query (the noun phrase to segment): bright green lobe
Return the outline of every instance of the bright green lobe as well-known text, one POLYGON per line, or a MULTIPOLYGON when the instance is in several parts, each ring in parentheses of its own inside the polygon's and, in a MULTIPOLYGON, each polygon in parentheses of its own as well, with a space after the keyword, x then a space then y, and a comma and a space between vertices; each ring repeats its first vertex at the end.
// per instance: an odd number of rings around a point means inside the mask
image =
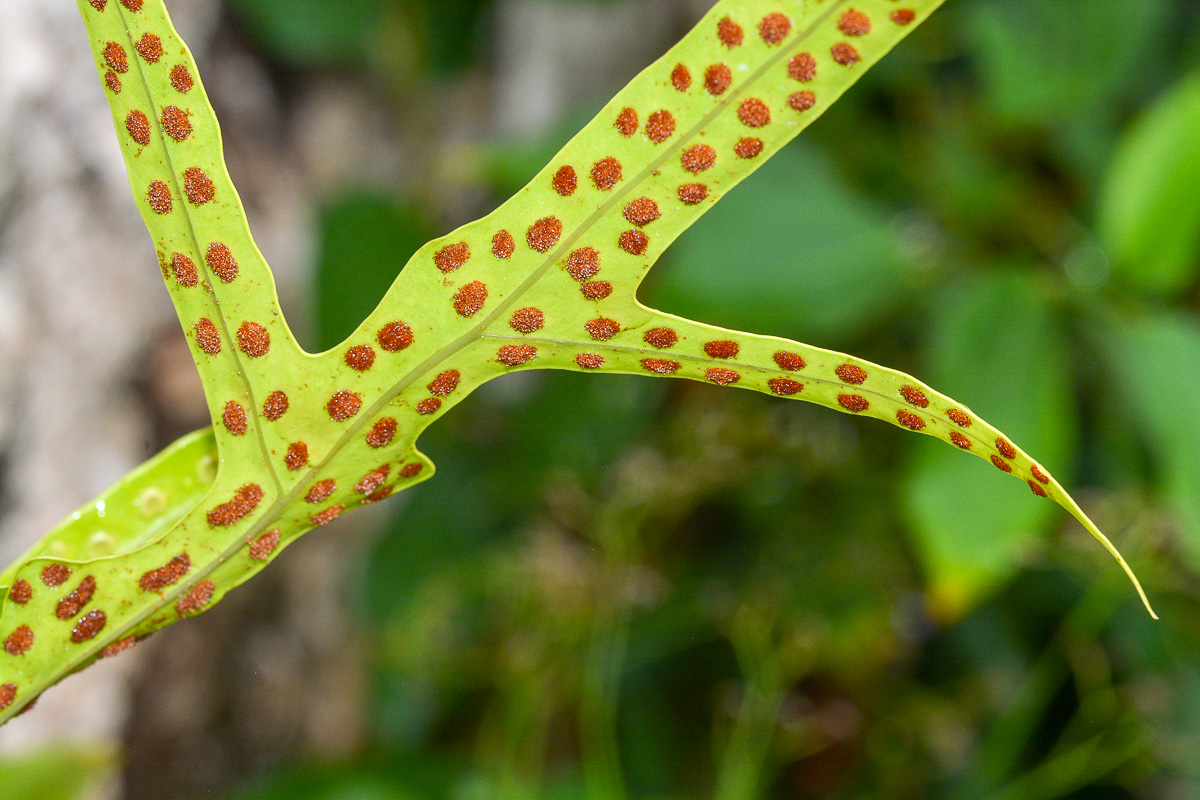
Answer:
MULTIPOLYGON (((123 521, 111 554, 86 549, 101 523, 95 514, 66 522, 10 571, 0 635, 22 632, 0 661, 0 720, 8 718, 55 681, 165 625, 208 608, 306 530, 432 476, 432 465, 414 449, 419 432, 484 382, 519 368, 552 368, 682 377, 804 400, 941 438, 988 460, 1069 510, 1116 555, 1115 550, 1050 475, 972 411, 909 376, 841 354, 767 336, 725 330, 653 311, 637 301, 637 287, 663 250, 708 208, 810 124, 870 67, 941 4, 941 0, 828 0, 803 4, 729 0, 717 4, 683 40, 630 84, 525 187, 494 213, 420 249, 367 320, 343 344, 317 356, 300 351, 279 313, 270 273, 255 247, 221 157, 219 132, 188 52, 171 27, 161 2, 79 1, 129 170, 133 193, 161 256, 164 274, 206 388, 220 459, 215 478, 183 485, 184 475, 211 461, 211 443, 201 434, 112 489, 105 508, 123 521), (135 498, 160 497, 160 523, 136 525, 135 498), (126 123, 134 110, 144 113, 148 130, 126 123), (177 66, 191 74, 192 86, 178 80, 177 66), (184 255, 196 272, 179 268, 184 255)), ((754 269, 754 235, 748 232, 744 263, 729 264, 731 270, 754 269)))

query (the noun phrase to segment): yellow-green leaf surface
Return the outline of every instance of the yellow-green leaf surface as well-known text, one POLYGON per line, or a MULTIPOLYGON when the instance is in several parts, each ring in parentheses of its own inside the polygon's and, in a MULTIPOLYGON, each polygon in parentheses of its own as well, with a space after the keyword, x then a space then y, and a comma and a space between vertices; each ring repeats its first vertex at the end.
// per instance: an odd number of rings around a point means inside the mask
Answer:
MULTIPOLYGON (((518 369, 550 368, 677 377, 745 388, 880 419, 931 436, 986 459, 1073 513, 1120 561, 1120 556, 1047 471, 966 407, 908 376, 852 357, 769 336, 729 331, 654 311, 637 302, 637 287, 663 250, 708 208, 810 124, 866 71, 940 5, 943 0, 722 0, 683 40, 631 82, 529 184, 493 213, 419 249, 375 311, 342 345, 318 356, 302 352, 281 317, 269 270, 250 237, 240 203, 224 167, 219 132, 190 55, 172 27, 161 0, 78 0, 138 204, 158 250, 161 267, 204 384, 215 427, 173 446, 57 529, 3 574, 4 605, 0 617, 0 721, 17 712, 47 686, 103 655, 112 655, 154 630, 205 609, 252 575, 304 531, 432 476, 432 464, 414 448, 420 432, 485 381, 518 369)), ((744 259, 729 270, 755 269, 755 232, 745 231, 744 259)))

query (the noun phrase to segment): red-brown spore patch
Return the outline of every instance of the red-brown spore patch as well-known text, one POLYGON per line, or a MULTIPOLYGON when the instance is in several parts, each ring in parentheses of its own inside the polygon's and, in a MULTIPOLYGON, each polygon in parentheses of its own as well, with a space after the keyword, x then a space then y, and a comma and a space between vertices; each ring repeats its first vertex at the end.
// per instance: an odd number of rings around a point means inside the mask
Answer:
POLYGON ((790 94, 788 98, 788 106, 798 113, 811 109, 816 103, 816 96, 813 92, 807 91, 801 91, 790 94))
POLYGON ((0 686, 0 711, 4 710, 12 704, 15 700, 17 692, 17 686, 12 683, 5 683, 0 686))
POLYGON ((768 386, 773 393, 782 396, 790 396, 799 393, 803 388, 803 384, 786 378, 777 378, 768 380, 768 386))
POLYGON ((510 326, 513 330, 526 334, 535 332, 543 327, 545 323, 544 313, 540 309, 533 307, 525 307, 514 312, 509 321, 510 326))
POLYGON ((120 0, 122 5, 124 6, 132 12, 137 12, 141 10, 143 5, 143 0, 120 0))
POLYGON ((627 137, 634 135, 637 131, 639 126, 639 120, 636 112, 633 108, 625 107, 619 113, 614 124, 620 134, 627 137))
POLYGON ((252 513, 257 507, 264 496, 262 488, 256 484, 245 484, 235 494, 233 499, 210 510, 207 515, 208 524, 213 527, 227 527, 252 513))
POLYGON ((439 396, 446 396, 452 393, 457 387, 461 379, 461 375, 459 371, 451 368, 440 373, 428 384, 427 389, 432 395, 439 396))
POLYGON ((891 12, 889 17, 892 22, 901 26, 906 26, 912 23, 915 19, 916 15, 915 11, 908 9, 899 9, 891 12))
POLYGON ((673 347, 678 341, 678 335, 673 329, 664 327, 648 329, 643 335, 643 341, 658 349, 663 349, 673 347))
POLYGON ((1013 445, 1003 438, 999 437, 995 441, 995 445, 1002 456, 1008 459, 1012 459, 1016 457, 1017 453, 1013 445))
POLYGON ((853 46, 845 42, 840 42, 835 44, 831 48, 831 54, 833 58, 837 63, 847 67, 852 66, 861 60, 861 56, 853 46))
POLYGON ((780 44, 791 31, 792 23, 783 13, 768 13, 758 24, 759 35, 765 43, 772 46, 780 44))
POLYGON ((618 241, 619 247, 626 252, 633 255, 642 255, 646 250, 649 243, 649 237, 644 233, 637 230, 631 229, 620 234, 618 241))
POLYGON ((611 190, 623 177, 623 170, 621 162, 613 156, 607 156, 595 162, 590 173, 592 182, 598 190, 611 190))
POLYGON ((146 62, 152 64, 157 63, 162 56, 164 51, 160 37, 152 33, 146 32, 135 45, 138 52, 146 62))
POLYGON ((172 86, 179 92, 185 94, 191 90, 194 86, 194 80, 187 66, 180 64, 173 67, 170 72, 169 77, 172 86))
POLYGON ((635 199, 626 205, 623 212, 625 218, 634 225, 643 227, 660 218, 661 214, 657 205, 651 198, 641 197, 635 199))
POLYGON ((110 41, 106 45, 103 51, 103 57, 110 68, 117 73, 123 74, 127 72, 129 67, 127 55, 123 47, 115 41, 110 41))
POLYGON ((580 288, 582 295, 589 300, 602 300, 612 295, 613 287, 610 282, 601 280, 602 281, 589 281, 582 284, 580 288))
POLYGON ((703 350, 709 357, 723 359, 736 358, 740 351, 740 347, 737 342, 729 340, 717 340, 708 342, 703 345, 703 350))
POLYGON ((760 139, 752 137, 746 137, 739 139, 734 148, 735 153, 739 158, 748 159, 754 158, 761 154, 764 148, 763 142, 760 139))
POLYGON ((807 365, 805 359, 796 353, 785 351, 778 351, 773 355, 773 359, 780 368, 787 371, 796 371, 804 369, 807 365))
POLYGON ((210 603, 215 591, 215 585, 213 581, 207 580, 198 584, 186 595, 177 602, 175 607, 178 614, 185 617, 199 613, 210 603))
POLYGON ((584 247, 572 251, 567 260, 565 267, 566 272, 577 281, 585 281, 595 276, 599 271, 600 258, 598 253, 594 248, 584 247))
POLYGON ((330 479, 326 479, 318 482, 311 487, 305 498, 306 502, 314 504, 322 502, 330 497, 336 489, 336 481, 330 479))
POLYGON ((681 368, 681 364, 676 361, 668 359, 647 358, 640 362, 642 367, 648 371, 658 374, 662 374, 666 375, 673 374, 681 368))
POLYGON ((1048 495, 1046 491, 1043 487, 1033 480, 1027 480, 1027 483, 1034 494, 1043 498, 1048 498, 1048 495))
POLYGON ((491 252, 496 258, 503 259, 507 259, 511 257, 515 249, 515 241, 511 234, 506 230, 500 230, 492 237, 492 247, 491 252))
POLYGON ((32 589, 29 583, 23 579, 19 579, 13 583, 9 593, 9 599, 14 603, 18 605, 26 605, 32 598, 32 589))
POLYGON ((314 514, 310 517, 310 521, 317 526, 323 526, 331 522, 338 517, 339 517, 344 509, 344 505, 338 504, 318 513, 314 514))
POLYGON ((430 415, 435 413, 441 408, 442 402, 440 398, 426 398, 418 403, 416 407, 417 413, 421 415, 430 415))
POLYGON ((196 342, 202 351, 209 355, 216 355, 220 353, 221 347, 220 335, 214 323, 209 318, 201 318, 194 326, 196 342))
POLYGON ((552 182, 553 187, 557 194, 564 197, 569 197, 574 193, 577 187, 577 174, 573 167, 569 165, 564 165, 556 171, 553 177, 552 182))
POLYGON ((902 409, 897 411, 897 420, 900 425, 914 431, 920 431, 926 427, 926 423, 924 419, 917 415, 902 409))
POLYGON ((194 262, 187 256, 181 253, 173 253, 171 261, 171 266, 172 272, 178 284, 185 287, 195 287, 198 283, 198 274, 194 262))
POLYGON ((708 368, 705 374, 707 379, 716 384, 724 386, 733 384, 740 380, 740 374, 733 370, 722 368, 708 368))
POLYGON ((185 553, 175 556, 164 566, 149 571, 142 575, 139 581, 139 586, 143 591, 152 592, 161 592, 164 588, 175 584, 185 576, 190 571, 191 565, 190 557, 185 553))
POLYGON ((394 418, 388 417, 384 417, 376 422, 366 436, 366 441, 368 445, 374 448, 382 447, 391 443, 397 431, 397 422, 394 418))
POLYGON ((444 273, 449 273, 462 267, 468 260, 470 256, 470 249, 468 244, 464 242, 447 245, 436 251, 433 257, 435 266, 444 273))
POLYGON ((22 655, 30 649, 34 642, 34 634, 31 628, 27 625, 22 624, 17 627, 4 641, 3 645, 4 651, 13 656, 18 656, 22 655))
POLYGON ((372 493, 382 485, 386 480, 390 472, 390 465, 384 464, 366 475, 356 484, 355 491, 364 495, 372 493))
POLYGON ((379 502, 385 499, 391 495, 395 487, 389 485, 381 487, 363 499, 363 504, 371 504, 379 502))
POLYGON ((726 64, 722 63, 713 64, 706 68, 705 73, 705 89, 710 95, 719 96, 729 89, 732 83, 732 71, 726 64))
POLYGON ((351 368, 360 372, 368 370, 373 366, 376 357, 374 349, 367 345, 363 344, 354 346, 348 349, 344 357, 345 363, 351 368))
POLYGON ((924 392, 912 385, 903 385, 899 391, 900 395, 910 404, 916 407, 923 408, 928 408, 930 402, 924 392))
POLYGON ((1008 473, 1012 473, 1012 466, 999 456, 993 454, 990 459, 994 466, 995 466, 1003 472, 1008 473))
POLYGON ((248 426, 248 422, 246 413, 243 407, 235 401, 228 401, 224 408, 222 415, 222 421, 226 429, 234 436, 242 436, 247 432, 248 426))
POLYGON ((168 105, 161 110, 161 124, 164 131, 173 139, 177 141, 183 141, 191 134, 193 129, 187 113, 175 105, 168 105))
POLYGON ((580 353, 575 356, 575 361, 581 368, 588 369, 596 369, 602 367, 606 360, 598 354, 592 353, 580 353))
POLYGON ((868 376, 866 372, 858 366, 851 364, 843 364, 836 368, 835 372, 839 379, 846 383, 856 385, 860 385, 866 380, 868 376))
POLYGON ((856 413, 862 412, 869 408, 869 403, 866 398, 859 395, 849 394, 838 394, 838 403, 847 410, 856 413))
POLYGON ((345 390, 338 390, 331 397, 326 406, 327 413, 333 421, 343 421, 352 417, 358 413, 362 405, 362 400, 359 394, 345 390))
POLYGON ((399 472, 400 477, 405 478, 411 478, 421 473, 424 465, 420 462, 413 462, 404 466, 399 472))
POLYGON ((151 132, 149 120, 145 114, 140 110, 134 109, 127 115, 125 124, 127 132, 130 136, 138 145, 147 146, 150 141, 151 132))
POLYGON ((208 267, 222 282, 227 284, 235 280, 238 274, 238 266, 237 262, 228 246, 218 241, 210 244, 206 252, 205 261, 208 267))
POLYGON ((102 650, 99 655, 101 659, 111 658, 133 647, 137 642, 137 637, 133 634, 109 645, 102 650))
POLYGON ((170 213, 173 209, 173 199, 169 188, 165 182, 157 180, 153 180, 149 185, 147 192, 147 201, 152 210, 156 213, 162 215, 170 213))
POLYGON ((690 88, 692 80, 690 72, 684 64, 678 63, 671 72, 671 82, 675 89, 682 92, 690 88))
POLYGON ((715 163, 717 156, 716 149, 706 144, 696 144, 681 152, 681 164, 684 169, 694 174, 698 174, 712 167, 715 163))
POLYGON ((123 88, 120 80, 116 73, 111 69, 106 71, 104 78, 104 82, 107 88, 114 94, 119 94, 123 88))
POLYGON ((561 221, 551 215, 540 219, 528 228, 526 238, 528 246, 539 253, 545 253, 555 245, 561 236, 563 228, 561 221))
POLYGON ((289 400, 285 392, 277 390, 270 393, 264 402, 262 413, 265 418, 269 421, 276 421, 281 418, 288 410, 290 405, 289 400))
POLYGON ((453 302, 456 313, 463 317, 469 317, 481 310, 488 296, 486 285, 478 281, 472 281, 459 289, 454 295, 453 302))
POLYGON ((239 349, 250 358, 260 358, 269 352, 271 344, 270 334, 264 326, 252 321, 244 321, 236 333, 239 349))
POLYGON ((1031 466, 1031 471, 1034 478, 1041 483, 1047 485, 1050 483, 1050 479, 1048 475, 1042 471, 1036 463, 1031 466))
POLYGON ((805 83, 809 82, 815 78, 817 69, 817 63, 815 58, 809 52, 802 52, 791 57, 788 62, 788 73, 789 77, 800 82, 805 83))
POLYGON ((592 340, 604 341, 609 339, 620 331, 620 324, 615 320, 606 318, 590 319, 584 326, 592 340))
POLYGON ((742 44, 744 37, 744 32, 741 26, 728 17, 724 17, 718 22, 717 29, 718 39, 727 47, 734 47, 742 44))
POLYGON ((957 431, 952 431, 950 434, 950 438, 953 444, 961 449, 966 450, 971 449, 972 443, 970 439, 957 431))
POLYGON ((288 471, 298 471, 304 468, 309 462, 309 451, 306 443, 302 441, 290 443, 284 459, 288 471))
POLYGON ((71 633, 71 641, 78 644, 90 640, 100 633, 106 625, 107 619, 105 612, 98 610, 92 610, 78 619, 71 633))
POLYGON ((647 137, 653 142, 660 143, 669 138, 674 132, 676 125, 673 115, 668 110, 659 110, 650 114, 647 120, 645 128, 647 137))
POLYGON ((189 167, 184 171, 185 193, 192 204, 196 206, 202 205, 212 200, 215 195, 215 184, 200 167, 189 167))
POLYGON ((43 583, 48 587, 53 588, 59 586, 69 579, 72 572, 70 568, 63 564, 54 563, 47 565, 41 570, 40 577, 43 583))
POLYGON ((679 186, 677 192, 678 199, 686 205, 696 205, 704 201, 708 195, 708 189, 704 184, 696 183, 687 183, 679 186))
POLYGON ((267 560, 277 547, 280 539, 281 533, 280 529, 273 529, 262 534, 256 538, 248 540, 250 558, 263 561, 267 560))
POLYGON ((108 0, 89 0, 90 5, 92 5, 97 11, 102 12, 105 10, 108 0))
POLYGON ((525 345, 506 345, 499 348, 497 355, 497 360, 506 366, 511 367, 520 365, 528 362, 537 356, 537 348, 525 345))
POLYGON ((871 29, 871 23, 867 15, 854 9, 849 9, 841 15, 837 25, 838 29, 844 34, 848 36, 863 36, 869 33, 871 29))
POLYGON ((957 425, 964 428, 972 426, 972 420, 970 416, 963 412, 957 409, 949 409, 946 413, 948 418, 957 425))
POLYGON ((757 98, 748 98, 739 105, 737 114, 740 121, 745 125, 752 128, 762 127, 770 123, 770 111, 767 105, 757 98))
POLYGON ((403 322, 393 321, 384 325, 377 334, 377 340, 381 348, 389 352, 398 352, 410 346, 413 341, 413 333, 410 326, 403 322))

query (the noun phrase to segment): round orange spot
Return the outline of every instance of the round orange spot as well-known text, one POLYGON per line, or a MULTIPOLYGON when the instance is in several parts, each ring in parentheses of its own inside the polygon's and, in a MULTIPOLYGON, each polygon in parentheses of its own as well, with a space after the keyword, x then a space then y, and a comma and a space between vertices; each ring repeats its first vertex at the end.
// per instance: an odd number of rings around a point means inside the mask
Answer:
POLYGON ((229 248, 222 243, 214 242, 209 245, 205 257, 205 261, 208 267, 222 282, 227 284, 235 280, 238 274, 238 265, 229 248))
POLYGON ((221 343, 219 333, 214 323, 209 318, 201 318, 194 326, 196 341, 202 351, 209 355, 216 355, 220 353, 221 343))
POLYGON ((511 234, 506 230, 500 230, 493 236, 492 243, 492 252, 495 257, 502 259, 507 259, 511 257, 515 249, 515 242, 511 234))
POLYGON ((869 408, 869 402, 863 397, 859 395, 845 394, 838 395, 838 403, 847 410, 856 413, 861 412, 869 408))
POLYGON ((673 69, 671 75, 671 82, 675 89, 682 92, 687 90, 690 86, 692 81, 690 73, 686 66, 679 62, 673 69))
POLYGON ((706 342, 703 347, 704 351, 709 357, 723 359, 736 358, 740 351, 740 347, 737 342, 726 340, 712 341, 706 342))
POLYGON ((765 43, 772 46, 780 44, 786 36, 790 33, 792 26, 790 19, 782 13, 770 13, 763 17, 758 26, 760 36, 765 43))
POLYGON ((2 711, 10 706, 15 700, 17 693, 17 686, 10 682, 0 685, 0 711, 2 711))
POLYGON ((368 445, 374 448, 382 447, 391 443, 397 431, 397 422, 394 418, 388 417, 384 417, 376 422, 366 436, 366 441, 368 445))
POLYGON ((79 643, 90 640, 100 633, 106 625, 107 619, 105 612, 101 610, 93 610, 80 617, 72 630, 71 637, 72 642, 79 643))
POLYGON ((736 154, 739 158, 748 159, 754 158, 762 152, 764 147, 763 142, 759 139, 751 137, 740 138, 734 148, 736 154))
POLYGON ((470 249, 468 244, 464 242, 457 242, 443 247, 435 252, 433 259, 436 267, 444 273, 449 273, 462 267, 470 257, 470 249))
POLYGON ((1008 441, 1003 438, 998 437, 995 441, 996 446, 1001 455, 1007 459, 1011 459, 1015 458, 1017 454, 1015 448, 1008 441))
POLYGON ((276 421, 281 418, 286 413, 289 408, 289 400, 286 394, 282 391, 272 391, 264 401, 262 414, 268 421, 276 421))
POLYGON ((114 41, 110 41, 106 45, 102 53, 105 60, 109 67, 117 73, 123 74, 127 72, 129 68, 126 52, 121 45, 114 41))
POLYGON ((124 6, 132 12, 136 12, 140 11, 143 5, 143 0, 120 0, 122 5, 124 6))
POLYGON ((649 198, 641 197, 632 201, 625 206, 623 213, 624 217, 632 224, 643 227, 658 219, 661 215, 657 204, 649 198))
POLYGON ((198 276, 196 268, 193 261, 187 256, 181 253, 173 253, 171 261, 171 266, 172 272, 178 284, 185 287, 193 287, 197 285, 198 281, 198 276))
POLYGON ((32 589, 29 583, 23 579, 18 579, 13 584, 9 592, 9 599, 14 603, 18 605, 26 605, 32 598, 32 589))
POLYGON ((390 472, 390 465, 384 464, 364 476, 360 480, 355 486, 355 491, 361 494, 367 495, 373 492, 381 486, 386 480, 390 472))
POLYGON ((803 388, 803 384, 797 382, 793 380, 782 378, 777 378, 768 380, 768 385, 772 392, 781 396, 790 396, 799 393, 803 388))
POLYGON ((724 93, 730 86, 732 82, 732 73, 730 68, 724 63, 709 65, 705 72, 705 88, 708 93, 714 96, 718 96, 724 93))
POLYGON ((250 358, 259 358, 269 353, 271 342, 270 335, 266 328, 255 322, 245 320, 236 332, 239 349, 250 358))
POLYGON ((678 334, 672 329, 664 327, 648 329, 643 335, 643 341, 658 349, 663 349, 673 347, 678 341, 678 334))
POLYGON ((169 213, 173 210, 173 199, 167 184, 162 181, 157 180, 150 182, 147 193, 147 201, 154 212, 161 215, 169 213))
POLYGON ((256 560, 267 560, 272 553, 278 546, 281 534, 280 529, 273 529, 262 534, 255 539, 248 541, 249 547, 249 557, 256 560))
POLYGON ((563 227, 561 221, 551 215, 540 219, 528 228, 526 239, 528 246, 539 253, 545 253, 555 245, 561 236, 563 227))
POLYGON ((637 132, 639 124, 638 115, 634 109, 627 107, 620 111, 614 125, 620 134, 627 137, 634 135, 637 132))
POLYGON ((806 368, 806 362, 803 357, 796 353, 785 351, 779 351, 774 354, 773 359, 781 369, 789 371, 797 371, 806 368))
POLYGON ((724 386, 733 384, 740 380, 740 374, 733 370, 722 368, 708 368, 705 374, 707 379, 716 384, 724 386))
POLYGON ((336 481, 329 479, 325 479, 318 482, 311 487, 305 498, 306 502, 313 504, 322 502, 332 495, 336 489, 336 481))
POLYGON ((509 322, 511 328, 522 333, 532 333, 538 330, 544 326, 545 320, 543 312, 539 309, 532 307, 525 307, 514 312, 509 322))
POLYGON ((429 415, 437 412, 440 408, 442 404, 441 400, 437 398, 426 398, 418 403, 416 407, 417 413, 423 415, 429 415))
POLYGON ((108 0, 89 0, 89 2, 97 11, 102 12, 105 10, 108 0))
POLYGON ((175 608, 178 614, 183 617, 200 613, 210 602, 215 591, 215 585, 213 581, 207 580, 198 584, 186 595, 176 603, 175 608))
POLYGON ((744 37, 744 33, 742 27, 728 17, 724 17, 718 23, 717 30, 718 39, 727 47, 733 47, 741 45, 744 37))
POLYGON ((149 121, 145 114, 139 110, 136 109, 129 112, 126 119, 126 129, 132 139, 139 145, 144 146, 149 145, 151 132, 149 121))
POLYGON ((354 370, 362 372, 370 369, 374 363, 376 355, 373 349, 368 345, 363 344, 354 346, 348 349, 344 357, 345 363, 354 370))
POLYGON ((309 451, 306 443, 302 441, 290 443, 284 459, 286 467, 290 471, 298 471, 304 468, 309 463, 309 451))
POLYGON ((766 104, 756 98, 748 98, 740 104, 737 112, 739 120, 748 127, 756 128, 766 126, 770 121, 770 111, 766 104))
POLYGON ((812 108, 816 103, 816 96, 813 92, 807 91, 801 91, 790 94, 788 98, 788 103, 789 107, 798 112, 803 112, 812 108))
POLYGON ((950 438, 953 444, 962 449, 969 450, 972 445, 971 441, 964 435, 956 431, 952 431, 950 434, 950 438))
POLYGON ((834 60, 841 65, 849 67, 861 60, 861 57, 856 49, 851 45, 845 42, 840 42, 835 44, 831 48, 831 54, 834 60))
POLYGON ((481 310, 488 296, 487 288, 482 282, 472 281, 459 289, 454 296, 453 303, 456 313, 463 317, 469 317, 481 310))
POLYGON ((946 413, 948 418, 960 427, 970 427, 972 423, 972 419, 965 413, 957 409, 949 409, 946 413))
POLYGON ((676 123, 674 118, 668 110, 660 110, 651 113, 647 120, 645 128, 647 137, 653 142, 660 143, 669 138, 674 132, 676 123))
POLYGON ((640 362, 642 367, 648 371, 659 374, 669 375, 678 371, 681 367, 680 363, 674 360, 666 359, 647 358, 640 362))
POLYGON ((836 368, 835 372, 842 381, 849 384, 858 385, 862 384, 868 377, 866 372, 858 366, 850 364, 843 364, 836 368))
POLYGON ((18 656, 22 655, 30 649, 34 642, 34 634, 31 628, 27 625, 19 625, 4 641, 3 646, 4 650, 9 654, 13 656, 18 656))
POLYGON ((106 71, 104 78, 104 83, 109 90, 115 94, 120 94, 122 87, 121 81, 114 71, 110 69, 106 71))
POLYGON ((863 13, 854 9, 849 9, 841 15, 837 25, 838 29, 844 34, 848 36, 862 36, 868 34, 871 29, 871 24, 869 18, 863 13))
POLYGON ((393 321, 384 325, 377 334, 377 340, 383 350, 390 352, 398 352, 410 346, 413 341, 413 334, 409 325, 399 321, 393 321))
POLYGON ((613 288, 612 284, 607 281, 590 281, 582 284, 580 288, 584 297, 591 300, 601 300, 606 298, 611 295, 613 288))
POLYGON ((191 167, 186 169, 184 173, 185 185, 185 193, 192 204, 196 206, 202 205, 212 200, 215 194, 215 184, 200 167, 191 167))
POLYGON ((421 473, 424 465, 419 462, 413 462, 406 465, 399 471, 399 475, 404 478, 411 478, 421 473))
POLYGON ((817 63, 814 57, 809 52, 802 52, 791 57, 788 62, 788 73, 789 77, 800 82, 805 83, 809 82, 816 77, 817 63))
POLYGON ((567 197, 573 194, 577 187, 577 176, 573 167, 569 165, 564 165, 557 170, 552 180, 553 188, 560 196, 567 197))
POLYGON ((647 235, 640 231, 631 229, 620 234, 618 244, 622 250, 633 255, 640 255, 644 253, 647 248, 649 243, 649 239, 647 235))
POLYGON ((174 105, 168 105, 161 110, 161 125, 164 131, 173 139, 177 141, 184 141, 192 132, 193 128, 186 112, 174 105))
POLYGON ((694 174, 698 174, 712 167, 715 163, 717 156, 716 149, 706 144, 696 144, 681 152, 681 164, 684 169, 694 174))
POLYGON ((890 13, 890 20, 897 25, 904 26, 911 24, 914 20, 916 16, 915 12, 910 9, 898 9, 890 13))
POLYGON ((161 40, 157 35, 147 32, 139 40, 135 45, 138 52, 145 61, 151 64, 156 63, 162 56, 164 52, 161 40))
POLYGON ((600 367, 605 363, 605 359, 600 355, 593 353, 580 353, 575 356, 575 361, 581 368, 588 369, 596 369, 600 367))
POLYGON ((241 436, 246 433, 248 426, 247 416, 243 407, 235 401, 229 401, 225 406, 222 415, 222 422, 231 435, 236 436, 241 436))
POLYGON ((535 347, 523 345, 506 345, 499 348, 497 352, 497 360, 506 366, 511 367, 526 363, 537 356, 537 350, 535 347))
POLYGON ((584 326, 592 339, 600 341, 608 340, 620 331, 620 324, 614 320, 606 318, 598 318, 587 321, 584 326))
POLYGON ((687 183, 679 186, 677 191, 677 195, 680 201, 687 205, 697 205, 706 199, 708 195, 708 190, 705 185, 698 183, 687 183))
POLYGON ((993 455, 989 457, 991 461, 997 468, 1006 473, 1012 473, 1012 467, 999 456, 993 455))
POLYGON ((169 76, 171 84, 178 92, 186 94, 194 87, 194 80, 187 66, 180 64, 173 67, 170 72, 169 76))
POLYGON ((927 408, 930 404, 926 395, 917 387, 910 385, 905 385, 900 388, 899 392, 904 399, 911 405, 921 408, 927 408))
POLYGON ((897 411, 897 420, 900 425, 914 431, 920 431, 926 427, 926 423, 924 419, 917 415, 902 409, 897 411))
POLYGON ((54 588, 64 583, 72 575, 72 571, 68 566, 61 564, 55 563, 47 565, 41 570, 40 577, 42 581, 47 587, 54 588))
POLYGON ((310 521, 317 526, 322 526, 327 524, 340 516, 345 506, 339 503, 321 512, 314 514, 310 517, 310 521))
POLYGON ((594 248, 584 247, 572 251, 567 260, 565 270, 571 277, 578 281, 585 281, 595 276, 599 270, 599 254, 594 248))
POLYGON ((461 379, 461 375, 458 370, 450 369, 440 373, 428 384, 427 389, 431 394, 439 396, 446 396, 452 393, 457 387, 461 379))
POLYGON ((591 179, 596 188, 602 190, 608 190, 614 187, 622 178, 622 166, 619 160, 611 156, 607 156, 595 162, 591 170, 591 179))
POLYGON ((352 417, 360 411, 362 404, 362 400, 359 394, 345 390, 338 390, 331 397, 326 406, 327 413, 333 421, 343 421, 352 417))

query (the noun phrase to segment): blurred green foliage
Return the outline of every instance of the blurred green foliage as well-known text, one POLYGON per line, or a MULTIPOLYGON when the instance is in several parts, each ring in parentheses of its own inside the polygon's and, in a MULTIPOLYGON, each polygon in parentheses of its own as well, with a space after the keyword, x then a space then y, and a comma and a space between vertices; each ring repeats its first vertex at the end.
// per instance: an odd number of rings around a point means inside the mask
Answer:
MULTIPOLYGON (((1196 325, 1200 224, 1200 17, 1192 0, 956 0, 872 72, 809 133, 736 190, 681 239, 650 279, 645 301, 704 321, 789 335, 911 371, 996 422, 1065 481, 1140 571, 1165 621, 1151 624, 1105 554, 1067 517, 975 460, 891 429, 796 404, 693 384, 525 373, 488 385, 424 437, 440 474, 394 503, 394 518, 363 556, 355 603, 371 655, 370 746, 348 763, 283 765, 242 788, 240 799, 576 798, 1176 798, 1200 796, 1200 603, 1200 328, 1196 325)), ((515 191, 597 106, 587 104, 540 138, 453 146, 453 189, 436 152, 412 186, 391 196, 349 188, 325 201, 316 303, 320 342, 332 345, 365 315, 416 245, 515 191)), ((237 21, 286 70, 346 70, 370 83, 433 85, 483 72, 489 8, 477 1, 357 0, 336 5, 285 0, 229 0, 237 21), (381 43, 411 43, 411 59, 380 54, 381 43)), ((416 108, 437 108, 438 93, 415 99, 416 108)), ((618 86, 595 86, 597 103, 618 86)))

